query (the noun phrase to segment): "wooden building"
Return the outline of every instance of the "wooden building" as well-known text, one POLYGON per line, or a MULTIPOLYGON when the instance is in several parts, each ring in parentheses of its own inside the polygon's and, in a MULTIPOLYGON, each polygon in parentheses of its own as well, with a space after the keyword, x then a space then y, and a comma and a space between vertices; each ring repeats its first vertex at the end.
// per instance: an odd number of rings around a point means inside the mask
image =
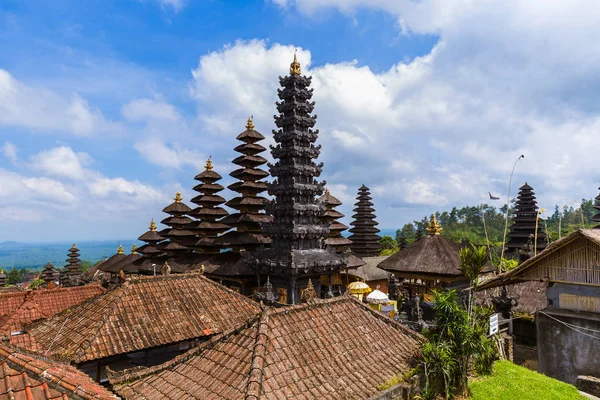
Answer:
POLYGON ((600 370, 600 360, 597 356, 600 326, 600 229, 580 229, 552 243, 542 252, 524 262, 515 269, 500 275, 480 285, 480 289, 484 290, 505 285, 509 286, 523 282, 541 282, 547 284, 545 294, 548 305, 536 312, 538 367, 540 372, 569 383, 574 383, 578 375, 597 375, 600 370))
POLYGON ((416 355, 423 339, 420 335, 371 309, 349 295, 327 300, 313 300, 309 303, 268 310, 260 315, 166 363, 149 368, 109 373, 109 378, 115 391, 126 400, 178 400, 186 394, 193 398, 234 399, 410 399, 415 394, 409 382, 398 383, 385 390, 379 388, 389 380, 407 373, 414 365, 416 355))

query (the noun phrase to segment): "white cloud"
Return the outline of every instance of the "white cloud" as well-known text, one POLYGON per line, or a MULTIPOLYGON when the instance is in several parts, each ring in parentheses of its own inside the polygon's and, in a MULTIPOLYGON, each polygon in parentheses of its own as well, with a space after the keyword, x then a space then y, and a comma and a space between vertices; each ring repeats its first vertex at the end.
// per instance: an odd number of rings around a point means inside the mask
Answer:
POLYGON ((98 132, 119 132, 121 128, 117 123, 106 120, 100 110, 89 105, 87 101, 75 93, 69 97, 60 95, 44 88, 29 86, 17 80, 7 71, 0 69, 0 125, 22 127, 36 131, 51 132, 63 132, 79 136, 89 136, 98 132))
POLYGON ((28 177, 12 172, 0 168, 0 195, 3 205, 21 205, 25 203, 48 202, 60 205, 75 202, 77 198, 76 193, 59 181, 43 177, 28 177))
POLYGON ((161 100, 143 99, 138 99, 130 102, 123 106, 122 113, 127 120, 135 122, 153 120, 163 120, 175 122, 181 118, 175 107, 161 100))
POLYGON ((185 165, 192 165, 197 171, 205 164, 207 157, 196 151, 188 149, 187 146, 181 146, 177 143, 168 146, 163 140, 157 137, 145 138, 134 145, 136 149, 149 163, 167 168, 173 168, 178 169, 185 165))
POLYGON ((86 152, 75 153, 69 146, 62 146, 43 151, 31 157, 31 167, 46 174, 61 178, 67 178, 75 180, 82 180, 94 173, 84 167, 91 163, 91 158, 86 152))
MULTIPOLYGON (((98 197, 103 198, 114 196, 122 196, 123 201, 134 199, 146 203, 151 203, 165 197, 160 192, 149 185, 142 184, 138 181, 128 181, 123 178, 110 178, 102 177, 96 179, 88 184, 89 189, 92 194, 98 197)), ((131 204, 122 204, 128 206, 131 204)))
MULTIPOLYGON (((406 37, 423 34, 439 35, 439 41, 427 55, 410 60, 400 60, 386 71, 378 73, 354 61, 311 67, 309 50, 302 50, 299 57, 304 71, 313 76, 314 97, 322 152, 320 159, 325 162, 323 177, 331 184, 345 185, 351 193, 364 182, 374 189, 376 208, 383 213, 381 225, 385 227, 399 226, 406 221, 450 205, 478 204, 487 192, 505 193, 512 164, 519 154, 527 155, 515 172, 512 191, 526 180, 535 188, 541 204, 548 207, 567 199, 596 196, 595 149, 600 147, 600 108, 595 88, 600 87, 600 56, 589 43, 589 38, 600 32, 596 17, 600 7, 580 0, 576 4, 510 1, 475 2, 464 0, 385 1, 381 0, 297 0, 283 4, 309 16, 324 8, 335 8, 350 16, 363 8, 377 9, 394 15, 406 37), (402 209, 402 213, 387 211, 389 207, 402 209)), ((267 132, 272 127, 278 75, 286 74, 295 47, 256 41, 239 42, 203 57, 193 75, 192 92, 198 101, 200 115, 207 128, 231 136, 233 123, 252 113, 260 130, 267 132)))
POLYGON ((6 141, 3 146, 0 147, 0 151, 12 164, 16 164, 17 162, 17 148, 13 143, 6 141))
POLYGON ((178 12, 182 9, 184 8, 188 1, 189 0, 157 0, 158 2, 163 8, 170 7, 176 12, 178 12))

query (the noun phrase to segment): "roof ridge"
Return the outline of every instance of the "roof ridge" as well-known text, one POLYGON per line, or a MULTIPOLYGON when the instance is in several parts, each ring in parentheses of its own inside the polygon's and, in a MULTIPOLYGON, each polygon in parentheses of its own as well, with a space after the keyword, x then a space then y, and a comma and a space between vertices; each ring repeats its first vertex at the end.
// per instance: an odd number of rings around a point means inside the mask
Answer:
POLYGON ((109 366, 106 366, 106 372, 110 383, 114 386, 119 385, 123 383, 141 379, 154 373, 162 371, 180 364, 213 348, 216 344, 220 343, 250 327, 260 320, 262 313, 252 317, 243 323, 229 330, 211 337, 210 339, 179 355, 163 363, 149 367, 135 367, 117 371, 112 370, 109 366))
POLYGON ((260 307, 259 303, 219 283, 214 281, 198 270, 190 271, 189 272, 164 275, 150 276, 145 276, 139 275, 135 277, 130 278, 129 280, 132 284, 134 283, 151 281, 156 280, 162 280, 183 279, 191 277, 200 277, 213 286, 232 294, 237 297, 243 300, 249 304, 260 307))
MULTIPOLYGON (((118 288, 114 291, 121 289, 125 286, 125 289, 121 290, 120 296, 119 296, 114 300, 114 304, 111 310, 105 314, 105 318, 102 319, 100 324, 97 330, 95 335, 88 341, 88 346, 82 347, 80 352, 79 352, 77 360, 80 360, 81 358, 92 345, 97 338, 100 333, 102 329, 106 324, 113 313, 125 295, 125 294, 132 285, 126 281, 118 288)), ((57 335, 61 332, 59 331, 57 335)))
POLYGON ((426 340, 424 336, 423 336, 417 332, 386 316, 364 304, 359 300, 353 296, 349 295, 351 296, 347 296, 349 301, 352 301, 360 305, 363 309, 368 311, 374 316, 385 323, 401 330, 409 336, 419 342, 422 342, 426 340))
POLYGON ((246 387, 245 399, 249 400, 254 399, 258 400, 260 396, 264 374, 263 368, 265 363, 268 339, 270 314, 266 311, 260 319, 258 323, 258 331, 256 335, 256 341, 253 350, 252 362, 248 376, 246 387))

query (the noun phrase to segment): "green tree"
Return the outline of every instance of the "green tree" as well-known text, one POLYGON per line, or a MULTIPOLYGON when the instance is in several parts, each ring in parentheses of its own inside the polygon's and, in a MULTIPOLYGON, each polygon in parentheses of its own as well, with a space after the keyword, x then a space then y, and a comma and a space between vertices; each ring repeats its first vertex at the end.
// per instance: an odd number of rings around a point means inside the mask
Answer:
POLYGON ((470 365, 474 366, 476 372, 483 375, 491 373, 492 364, 496 355, 494 342, 486 334, 486 317, 490 315, 480 311, 473 313, 473 317, 461 306, 456 290, 450 291, 434 292, 434 308, 436 319, 436 325, 423 333, 428 340, 422 347, 421 355, 422 359, 421 366, 425 382, 423 397, 427 399, 433 399, 440 395, 447 399, 464 393, 467 388, 468 369, 470 365))
POLYGON ((20 272, 17 268, 13 267, 6 275, 7 283, 11 285, 14 285, 21 282, 21 276, 20 272))

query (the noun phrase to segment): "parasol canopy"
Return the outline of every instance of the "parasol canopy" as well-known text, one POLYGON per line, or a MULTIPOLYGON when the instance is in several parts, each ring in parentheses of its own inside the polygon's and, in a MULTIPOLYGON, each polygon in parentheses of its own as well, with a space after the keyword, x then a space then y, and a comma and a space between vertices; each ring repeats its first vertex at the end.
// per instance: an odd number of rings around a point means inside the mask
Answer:
POLYGON ((371 292, 372 290, 366 283, 358 281, 354 282, 353 282, 348 285, 348 290, 349 290, 351 294, 363 294, 371 292))
POLYGON ((379 290, 376 289, 368 295, 366 299, 368 303, 373 304, 385 304, 389 302, 389 299, 387 295, 379 290))

